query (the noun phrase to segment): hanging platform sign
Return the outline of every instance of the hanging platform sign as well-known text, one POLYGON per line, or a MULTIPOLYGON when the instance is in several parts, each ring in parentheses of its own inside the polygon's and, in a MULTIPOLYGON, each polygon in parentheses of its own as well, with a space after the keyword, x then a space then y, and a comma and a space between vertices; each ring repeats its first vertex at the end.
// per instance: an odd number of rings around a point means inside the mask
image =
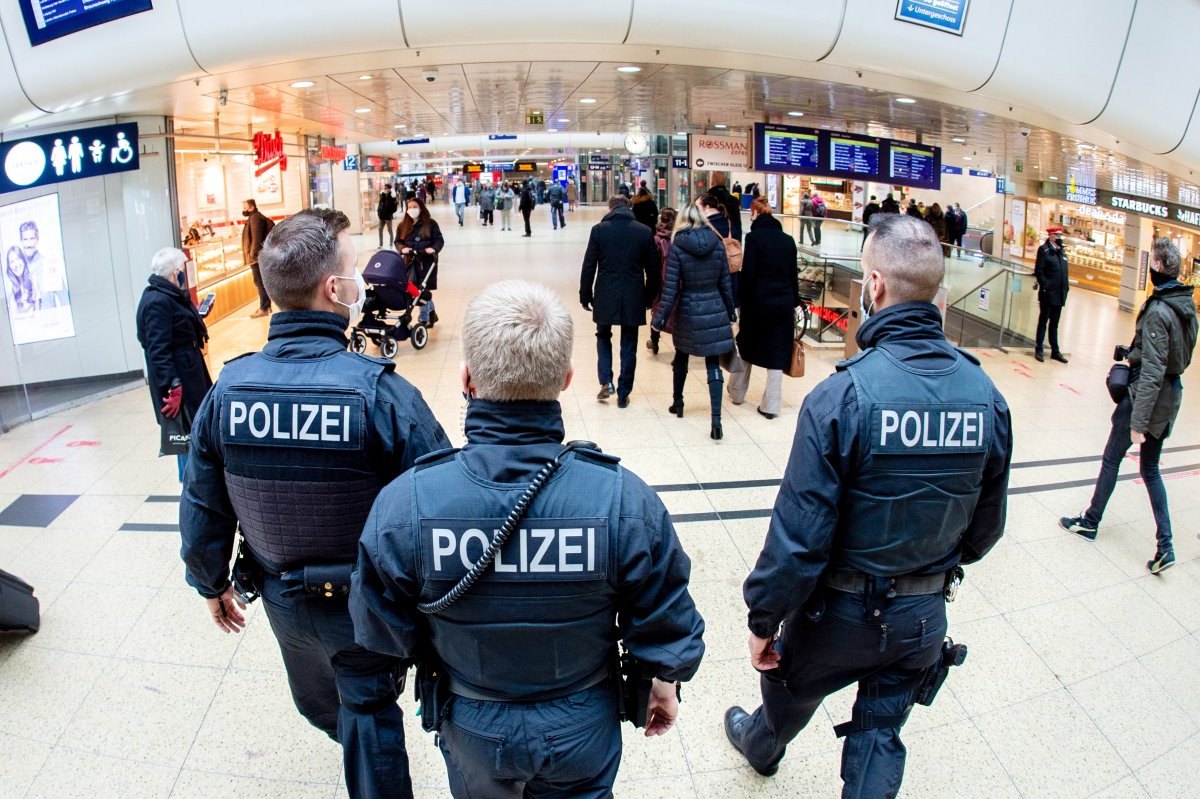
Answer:
POLYGON ((969 0, 899 0, 895 16, 896 20, 931 28, 961 36, 964 30, 969 0))

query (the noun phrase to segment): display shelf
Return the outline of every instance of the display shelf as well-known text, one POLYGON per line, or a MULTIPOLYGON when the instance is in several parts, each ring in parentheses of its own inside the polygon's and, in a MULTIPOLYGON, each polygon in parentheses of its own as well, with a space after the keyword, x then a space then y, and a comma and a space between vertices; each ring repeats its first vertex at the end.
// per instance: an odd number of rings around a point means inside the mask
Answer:
POLYGON ((246 265, 243 260, 240 238, 229 237, 222 239, 218 238, 197 244, 188 245, 188 250, 195 264, 199 291, 246 269, 246 265))

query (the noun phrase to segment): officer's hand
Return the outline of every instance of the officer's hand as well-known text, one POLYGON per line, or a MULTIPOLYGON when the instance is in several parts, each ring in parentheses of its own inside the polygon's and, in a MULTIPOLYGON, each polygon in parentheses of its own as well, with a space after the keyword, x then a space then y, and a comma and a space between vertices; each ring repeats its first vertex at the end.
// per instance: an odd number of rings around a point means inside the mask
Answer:
POLYGON ((758 671, 768 671, 778 668, 780 664, 780 654, 774 648, 775 638, 760 638, 751 634, 748 642, 752 667, 758 671))
POLYGON ((665 734, 673 725, 678 715, 678 698, 675 684, 661 681, 654 678, 648 705, 647 722, 644 735, 648 738, 665 734))
POLYGON ((245 628, 245 617, 242 612, 247 606, 232 585, 229 585, 219 598, 206 599, 210 614, 217 626, 227 633, 232 632, 236 633, 245 628))
POLYGON ((160 411, 164 417, 173 419, 179 414, 182 403, 182 388, 179 384, 170 389, 167 396, 163 398, 163 404, 160 409, 160 411))

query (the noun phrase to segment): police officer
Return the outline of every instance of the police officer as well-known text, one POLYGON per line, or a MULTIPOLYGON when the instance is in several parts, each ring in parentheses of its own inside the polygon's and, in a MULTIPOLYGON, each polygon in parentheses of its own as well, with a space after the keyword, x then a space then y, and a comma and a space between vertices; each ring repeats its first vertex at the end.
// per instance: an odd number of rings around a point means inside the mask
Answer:
POLYGON ((281 311, 272 317, 265 350, 229 361, 196 415, 180 515, 187 580, 206 600, 215 625, 229 633, 244 628, 243 602, 230 581, 230 562, 237 527, 261 573, 260 588, 270 623, 280 646, 296 708, 314 725, 342 744, 348 789, 354 797, 412 797, 397 691, 405 663, 356 647, 347 606, 350 573, 364 521, 378 491, 422 455, 448 446, 448 439, 417 390, 396 374, 392 362, 349 353, 344 329, 361 311, 365 293, 345 215, 334 210, 304 210, 274 227, 259 257, 263 281, 281 311))
POLYGON ((948 345, 934 298, 944 274, 942 248, 931 227, 919 218, 877 213, 863 255, 862 325, 857 338, 863 352, 844 362, 806 398, 763 549, 743 588, 749 614, 751 664, 761 673, 762 706, 750 714, 735 706, 724 715, 727 737, 761 775, 774 775, 790 741, 805 727, 825 697, 857 681, 858 693, 851 721, 835 730, 846 737, 842 758, 843 797, 895 797, 902 777, 906 751, 898 736, 925 670, 939 661, 947 626, 944 591, 956 565, 974 563, 987 553, 1003 533, 1011 444, 1008 405, 973 357, 948 345))
MULTIPOLYGON (((649 691, 645 700, 648 736, 667 732, 677 714, 677 684, 695 674, 703 653, 703 622, 688 591, 690 566, 662 502, 646 484, 611 457, 590 449, 563 450, 564 428, 558 396, 571 382, 572 318, 552 291, 533 284, 510 280, 488 287, 469 304, 463 327, 463 386, 469 397, 465 448, 428 457, 381 492, 364 529, 350 601, 358 642, 369 649, 410 659, 424 646, 443 666, 451 696, 439 740, 454 797, 610 797, 622 752, 613 664, 618 637, 638 660, 649 691), (513 531, 479 581, 445 609, 424 616, 416 606, 445 596, 479 560, 498 528, 513 531), (560 461, 515 527, 503 523, 541 469, 556 457, 560 461)), ((427 722, 444 711, 425 703, 421 715, 427 722)))
POLYGON ((1061 315, 1069 290, 1069 266, 1063 246, 1063 227, 1054 224, 1047 229, 1047 240, 1038 248, 1035 265, 1035 277, 1038 293, 1039 313, 1036 330, 1035 359, 1040 362, 1044 362, 1044 350, 1043 346, 1048 328, 1051 351, 1051 359, 1066 364, 1067 360, 1060 350, 1058 332, 1061 315))

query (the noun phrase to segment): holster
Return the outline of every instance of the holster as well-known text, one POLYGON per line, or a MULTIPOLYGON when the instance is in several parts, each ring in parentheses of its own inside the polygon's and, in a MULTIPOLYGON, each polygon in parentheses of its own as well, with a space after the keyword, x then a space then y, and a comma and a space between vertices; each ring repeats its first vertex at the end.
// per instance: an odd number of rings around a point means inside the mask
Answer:
POLYGON ((965 661, 968 650, 966 644, 955 644, 950 637, 944 641, 942 649, 937 661, 924 672, 922 679, 914 696, 914 702, 922 705, 931 706, 947 677, 951 667, 961 666, 965 661))
POLYGON ((619 649, 616 654, 618 691, 618 713, 621 721, 630 723, 636 728, 644 728, 648 720, 648 708, 654 677, 641 661, 628 652, 619 649))
POLYGON ((232 585, 245 603, 250 604, 261 596, 263 583, 264 571, 261 566, 255 559, 246 544, 245 539, 240 539, 233 568, 232 585))
POLYGON ((290 596, 304 595, 331 600, 344 600, 349 594, 354 563, 310 565, 281 573, 280 578, 287 588, 281 596, 290 596))
POLYGON ((414 686, 414 695, 419 704, 419 715, 424 732, 439 732, 448 712, 452 695, 449 689, 449 679, 439 659, 431 657, 422 659, 417 665, 414 686))

